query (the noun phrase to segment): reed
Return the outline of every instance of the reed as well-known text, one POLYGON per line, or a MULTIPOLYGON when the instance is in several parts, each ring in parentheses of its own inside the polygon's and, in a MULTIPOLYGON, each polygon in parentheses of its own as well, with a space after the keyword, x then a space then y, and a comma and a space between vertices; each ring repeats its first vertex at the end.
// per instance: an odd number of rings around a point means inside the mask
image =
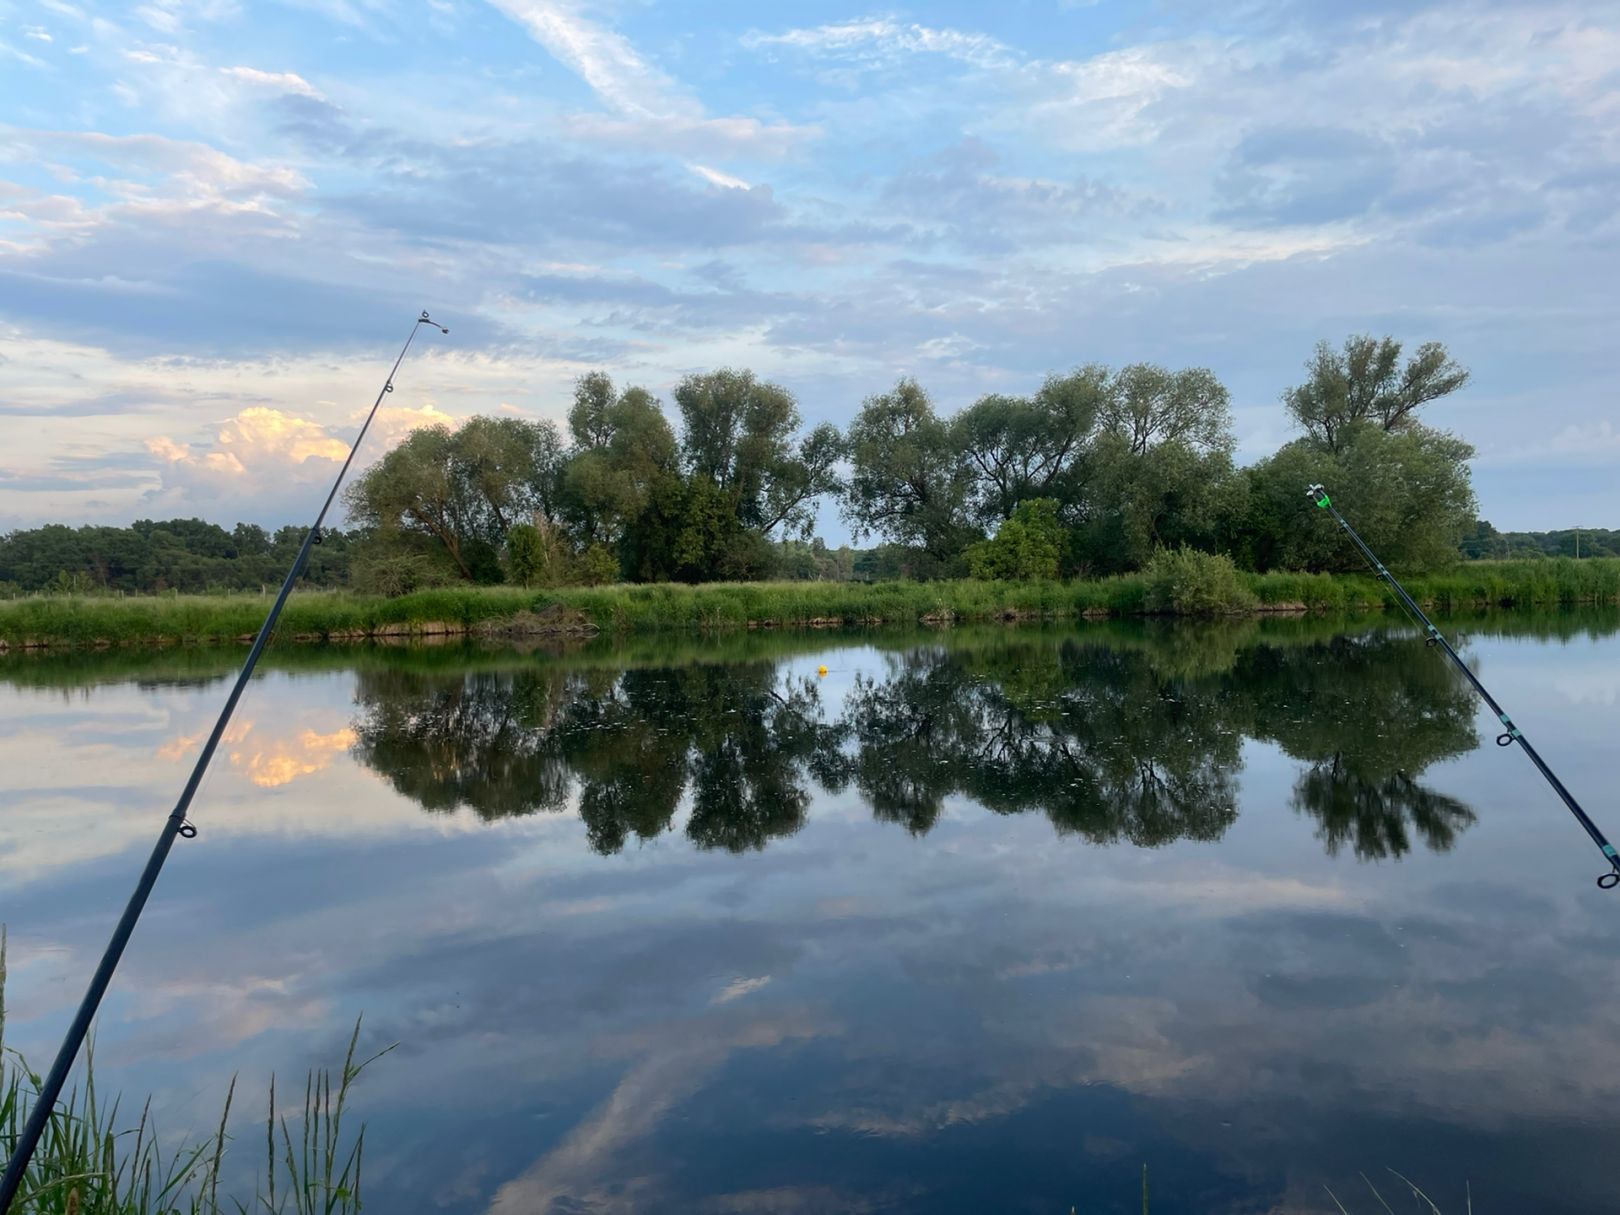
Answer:
MULTIPOLYGON (((265 1125, 266 1164, 250 1195, 221 1193, 231 1136, 227 1130, 237 1085, 231 1081, 216 1130, 209 1137, 170 1143, 154 1126, 149 1098, 134 1118, 127 1117, 120 1097, 105 1101, 95 1081, 94 1050, 86 1051, 81 1080, 53 1110, 13 1208, 17 1215, 345 1215, 360 1211, 364 1126, 351 1133, 344 1126, 354 1084, 370 1064, 388 1051, 357 1061, 360 1024, 357 1020, 341 1068, 310 1071, 301 1112, 279 1109, 273 1077, 265 1125)), ((0 1154, 8 1158, 31 1111, 40 1080, 19 1054, 4 1045, 5 931, 0 926, 0 1154)))
MULTIPOLYGON (((1140 615, 1167 608, 1149 597, 1149 577, 1129 574, 1100 579, 1019 583, 975 581, 853 583, 791 582, 623 585, 537 590, 501 586, 436 588, 394 598, 326 591, 303 591, 290 598, 277 633, 277 643, 522 632, 534 634, 595 631, 616 634, 774 627, 837 626, 1140 615)), ((232 643, 252 639, 269 604, 264 596, 236 595, 135 597, 41 596, 0 602, 0 648, 232 643)), ((1495 607, 1517 608, 1620 603, 1620 558, 1610 559, 1475 562, 1403 579, 1414 598, 1439 613, 1495 607)), ((1259 612, 1376 610, 1393 606, 1389 594, 1370 574, 1239 573, 1240 602, 1259 612)))

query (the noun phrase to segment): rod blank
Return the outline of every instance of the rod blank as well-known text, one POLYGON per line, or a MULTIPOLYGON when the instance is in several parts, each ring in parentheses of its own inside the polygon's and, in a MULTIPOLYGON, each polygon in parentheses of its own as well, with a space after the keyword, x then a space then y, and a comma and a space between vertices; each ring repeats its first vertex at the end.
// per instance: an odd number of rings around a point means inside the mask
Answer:
POLYGON ((179 798, 164 826, 107 946, 40 1090, 0 1182, 0 1215, 10 1211, 32 1157, 118 965, 176 839, 196 837, 197 830, 186 815, 231 718, 314 544, 321 543, 321 526, 385 396, 393 390, 393 379, 422 324, 449 333, 424 311, 415 322, 295 558, 260 629, 179 798))
POLYGON ((1596 880, 1602 889, 1612 889, 1620 884, 1620 855, 1504 710, 1417 603, 1336 508, 1322 484, 1312 484, 1305 492, 1316 506, 1328 512, 1348 536, 1379 576, 1389 584, 1400 602, 1420 623, 1426 632, 1426 644, 1441 648, 1497 717, 1503 728, 1495 741, 1504 748, 1516 742, 1603 854, 1611 869, 1596 880))

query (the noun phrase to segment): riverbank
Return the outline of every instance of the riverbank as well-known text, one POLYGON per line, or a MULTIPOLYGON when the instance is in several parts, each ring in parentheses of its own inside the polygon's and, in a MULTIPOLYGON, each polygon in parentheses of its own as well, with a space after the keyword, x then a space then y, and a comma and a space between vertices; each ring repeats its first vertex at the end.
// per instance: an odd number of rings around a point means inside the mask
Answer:
MULTIPOLYGON (((455 636, 560 636, 704 629, 791 628, 1148 615, 1148 581, 1136 574, 1103 579, 1042 583, 999 583, 978 581, 857 583, 805 582, 685 585, 661 584, 534 590, 503 586, 436 589, 390 599, 344 592, 302 592, 291 597, 281 619, 277 642, 363 640, 455 636)), ((45 596, 0 602, 0 650, 249 642, 271 603, 267 596, 220 595, 139 597, 45 596)), ((1620 602, 1620 559, 1471 562, 1441 573, 1414 577, 1405 582, 1414 597, 1435 611, 1620 602)), ((1369 611, 1394 606, 1382 583, 1368 576, 1272 573, 1239 576, 1254 596, 1254 612, 1369 611)))

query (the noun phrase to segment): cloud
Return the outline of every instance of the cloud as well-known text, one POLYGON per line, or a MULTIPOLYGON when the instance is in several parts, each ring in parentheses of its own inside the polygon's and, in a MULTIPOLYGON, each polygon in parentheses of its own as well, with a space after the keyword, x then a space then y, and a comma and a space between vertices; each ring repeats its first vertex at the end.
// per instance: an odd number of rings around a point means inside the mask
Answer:
POLYGON ((235 750, 230 753, 230 764, 244 771, 252 784, 260 788, 277 788, 301 777, 321 772, 330 766, 336 756, 348 751, 358 737, 352 728, 345 727, 328 733, 319 733, 310 729, 301 730, 295 737, 270 740, 255 740, 254 747, 235 750))
POLYGON ((704 165, 695 163, 690 166, 695 173, 713 185, 728 189, 739 189, 746 190, 750 188, 749 183, 742 179, 704 165))
MULTIPOLYGON (((916 220, 923 232, 933 232, 957 248, 997 252, 1017 249, 1036 239, 1051 245, 1095 243, 1103 239, 1104 222, 1123 218, 1155 216, 1163 211, 1162 205, 1082 175, 1069 182, 995 172, 1000 157, 987 143, 971 137, 937 154, 929 161, 901 171, 884 183, 882 196, 895 213, 916 220)), ((1118 240, 1119 224, 1110 226, 1108 238, 1118 240)))
POLYGON ((857 59, 870 69, 890 65, 902 57, 921 54, 938 55, 979 68, 1002 68, 1015 66, 1021 59, 1008 47, 991 36, 882 18, 869 18, 769 34, 753 31, 743 37, 742 45, 751 49, 782 47, 818 55, 857 59))
POLYGON ((1280 224, 1317 224, 1355 217, 1373 208, 1393 188, 1397 161, 1390 147, 1382 141, 1349 129, 1316 127, 1271 127, 1247 134, 1233 151, 1230 162, 1216 189, 1226 199, 1217 216, 1260 226, 1280 224))
POLYGON ((298 74, 290 72, 268 72, 245 66, 233 66, 219 69, 225 75, 274 92, 320 99, 322 95, 298 74))
MULTIPOLYGON (((307 514, 346 456, 362 414, 350 417, 345 437, 338 437, 332 426, 269 406, 249 406, 228 419, 203 441, 179 442, 164 434, 146 440, 146 449, 157 461, 158 486, 147 493, 148 508, 184 513, 185 508, 207 504, 212 514, 229 502, 254 503, 274 502, 292 517, 307 514)), ((417 427, 455 421, 430 403, 419 407, 397 407, 381 410, 368 437, 367 457, 374 459, 417 427)))
POLYGON ((714 996, 710 1003, 717 1005, 731 1002, 763 988, 771 982, 771 975, 734 979, 714 996))
POLYGON ((494 6, 527 30, 548 52, 578 75, 614 117, 606 120, 584 115, 573 120, 576 134, 644 145, 762 155, 778 155, 815 134, 812 130, 765 122, 749 117, 708 118, 702 105, 679 89, 675 82, 640 55, 623 35, 586 18, 570 0, 489 0, 494 6))

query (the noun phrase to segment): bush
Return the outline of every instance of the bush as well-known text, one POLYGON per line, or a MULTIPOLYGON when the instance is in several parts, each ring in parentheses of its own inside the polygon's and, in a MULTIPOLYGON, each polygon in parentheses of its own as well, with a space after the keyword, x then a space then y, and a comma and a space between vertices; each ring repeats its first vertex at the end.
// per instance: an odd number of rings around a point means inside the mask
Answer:
POLYGON ((353 560, 351 571, 354 588, 363 593, 377 594, 392 598, 428 588, 443 586, 455 580, 454 572, 446 569, 443 561, 425 553, 415 552, 368 552, 353 560))
POLYGON ((1057 517, 1059 503, 1052 499, 1032 499, 1019 502, 1012 515, 1003 522, 994 537, 970 546, 965 553, 969 569, 975 579, 1005 581, 1036 581, 1057 579, 1059 563, 1066 541, 1066 532, 1057 517))
POLYGON ((1232 560, 1223 554, 1211 554, 1184 547, 1158 550, 1143 571, 1147 583, 1146 608, 1152 612, 1200 616, 1233 614, 1253 610, 1257 597, 1243 582, 1232 560))
POLYGON ((619 581, 620 575, 619 562, 611 550, 599 542, 588 547, 575 558, 571 581, 582 586, 599 586, 619 581))

